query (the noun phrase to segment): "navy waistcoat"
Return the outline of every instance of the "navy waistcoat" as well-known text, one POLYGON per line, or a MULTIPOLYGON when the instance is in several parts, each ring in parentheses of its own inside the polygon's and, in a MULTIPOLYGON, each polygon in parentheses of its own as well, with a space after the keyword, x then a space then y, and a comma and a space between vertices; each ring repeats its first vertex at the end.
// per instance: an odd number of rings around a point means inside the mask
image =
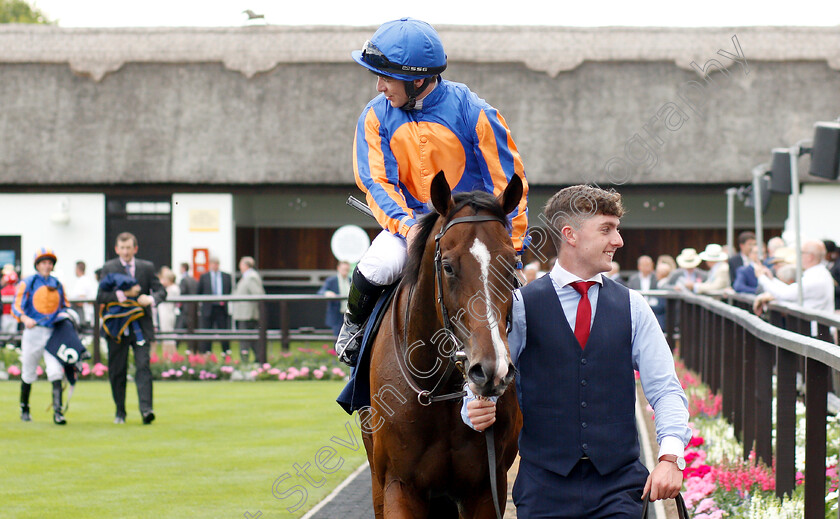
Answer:
POLYGON ((639 458, 638 435, 635 422, 635 380, 632 362, 632 330, 629 293, 627 288, 604 277, 599 294, 595 317, 585 350, 581 349, 565 316, 550 276, 546 275, 521 289, 526 315, 526 346, 517 361, 518 374, 516 378, 519 401, 524 421, 519 446, 522 459, 566 477, 581 457, 588 456, 600 474, 607 474, 639 458))

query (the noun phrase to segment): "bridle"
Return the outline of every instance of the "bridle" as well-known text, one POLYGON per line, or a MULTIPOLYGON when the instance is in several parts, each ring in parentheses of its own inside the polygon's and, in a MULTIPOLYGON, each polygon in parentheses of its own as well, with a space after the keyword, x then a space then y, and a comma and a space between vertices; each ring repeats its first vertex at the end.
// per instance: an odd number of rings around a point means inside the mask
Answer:
MULTIPOLYGON (((465 379, 464 366, 466 355, 463 346, 457 339, 449 319, 449 313, 445 305, 443 297, 442 256, 440 242, 447 231, 455 225, 466 223, 475 223, 489 221, 496 221, 505 225, 505 221, 495 216, 485 215, 473 215, 451 219, 435 236, 435 247, 434 262, 437 299, 444 330, 446 336, 455 346, 447 357, 448 362, 444 373, 431 390, 425 390, 419 387, 411 374, 406 372, 403 356, 396 340, 397 352, 397 362, 404 378, 411 388, 417 395, 418 402, 423 406, 428 406, 435 402, 459 399, 466 395, 466 391, 459 391, 441 395, 435 394, 438 390, 450 377, 456 367, 460 370, 461 374, 465 379)), ((405 309, 403 343, 408 344, 409 304, 405 309)), ((392 329, 397 331, 396 312, 392 312, 392 329)), ((412 300, 414 286, 411 286, 408 301, 412 300)))
MULTIPOLYGON (((494 221, 506 224, 506 220, 491 215, 474 215, 451 219, 435 236, 434 266, 435 270, 435 286, 440 314, 447 340, 451 340, 455 346, 447 358, 447 366, 443 375, 431 390, 422 390, 410 373, 406 372, 396 333, 394 342, 396 350, 397 362, 403 377, 415 393, 421 406, 428 406, 435 402, 462 399, 467 392, 463 390, 437 396, 437 391, 450 377, 456 367, 461 373, 463 380, 467 380, 464 365, 467 359, 462 343, 458 341, 450 323, 449 314, 444 302, 443 291, 442 256, 440 241, 448 230, 458 224, 494 221)), ((494 430, 492 425, 484 431, 487 449, 489 474, 492 498, 497 518, 501 519, 501 513, 498 501, 498 493, 496 477, 496 464, 494 430)), ((408 311, 411 304, 405 304, 404 328, 403 344, 408 344, 408 326, 409 318, 408 311)), ((392 313, 392 331, 397 331, 397 311, 392 313)), ((412 300, 414 285, 409 290, 408 302, 412 300)), ((400 300, 397 293, 396 300, 400 300)))

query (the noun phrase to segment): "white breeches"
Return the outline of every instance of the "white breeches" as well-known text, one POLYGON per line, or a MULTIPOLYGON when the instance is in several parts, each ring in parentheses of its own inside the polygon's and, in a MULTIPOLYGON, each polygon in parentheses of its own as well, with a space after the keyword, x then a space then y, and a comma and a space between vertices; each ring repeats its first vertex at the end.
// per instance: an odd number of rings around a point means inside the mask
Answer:
POLYGON ((36 370, 41 358, 45 361, 47 376, 49 381, 61 380, 64 375, 64 370, 60 361, 45 350, 46 344, 54 329, 41 326, 36 326, 32 328, 25 328, 22 334, 21 351, 22 349, 21 358, 22 370, 21 377, 23 382, 30 384, 37 380, 36 370))
POLYGON ((373 241, 368 249, 357 264, 357 268, 366 279, 372 283, 379 285, 389 285, 393 283, 400 277, 407 262, 407 244, 404 238, 392 234, 384 229, 373 241))

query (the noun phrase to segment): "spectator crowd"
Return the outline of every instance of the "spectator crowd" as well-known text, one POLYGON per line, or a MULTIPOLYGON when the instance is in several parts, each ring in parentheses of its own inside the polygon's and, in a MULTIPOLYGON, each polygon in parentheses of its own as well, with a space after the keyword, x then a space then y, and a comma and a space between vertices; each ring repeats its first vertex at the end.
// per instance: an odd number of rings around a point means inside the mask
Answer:
MULTIPOLYGON (((629 288, 642 291, 658 290, 690 291, 697 294, 724 295, 735 293, 754 295, 754 312, 761 315, 770 301, 798 304, 801 282, 802 306, 807 309, 829 312, 840 310, 840 250, 833 240, 806 240, 801 247, 802 277, 799 283, 796 278, 796 250, 780 237, 774 237, 759 245, 754 232, 746 231, 738 235, 736 250, 732 251, 719 244, 706 244, 702 251, 689 247, 682 249, 676 257, 666 254, 659 255, 655 261, 651 255, 640 255, 636 261, 637 270, 626 278, 621 275, 619 264, 613 261, 613 269, 605 275, 629 288)), ((536 261, 526 265, 520 278, 523 285, 532 282, 550 270, 554 259, 544 263, 536 261)), ((666 305, 663 299, 649 295, 645 296, 664 331, 666 305)))

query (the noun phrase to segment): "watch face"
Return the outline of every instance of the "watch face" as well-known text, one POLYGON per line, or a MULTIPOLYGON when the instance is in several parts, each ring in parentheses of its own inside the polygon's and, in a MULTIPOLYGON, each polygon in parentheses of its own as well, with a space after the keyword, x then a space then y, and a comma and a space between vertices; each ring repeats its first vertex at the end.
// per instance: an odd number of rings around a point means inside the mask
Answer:
POLYGON ((684 457, 677 457, 676 464, 679 470, 684 470, 686 466, 684 457))

